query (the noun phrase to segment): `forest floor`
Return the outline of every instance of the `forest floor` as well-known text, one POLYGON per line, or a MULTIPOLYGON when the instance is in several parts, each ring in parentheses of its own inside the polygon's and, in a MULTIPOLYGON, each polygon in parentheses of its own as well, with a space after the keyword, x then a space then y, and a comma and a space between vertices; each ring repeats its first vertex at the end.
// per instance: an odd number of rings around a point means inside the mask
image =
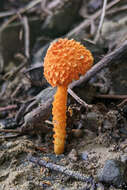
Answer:
POLYGON ((126 190, 127 188, 127 84, 127 53, 127 1, 113 0, 114 1, 90 0, 86 3, 85 0, 35 0, 31 1, 25 0, 18 2, 14 0, 2 0, 0 10, 0 190, 41 190, 45 189, 58 190, 126 190), (43 73, 43 62, 49 43, 60 37, 65 37, 79 41, 91 51, 94 57, 94 66, 83 79, 79 79, 77 83, 72 83, 68 92, 67 115, 67 133, 65 149, 63 154, 56 156, 53 150, 53 130, 51 108, 55 88, 51 88, 45 79, 43 73))

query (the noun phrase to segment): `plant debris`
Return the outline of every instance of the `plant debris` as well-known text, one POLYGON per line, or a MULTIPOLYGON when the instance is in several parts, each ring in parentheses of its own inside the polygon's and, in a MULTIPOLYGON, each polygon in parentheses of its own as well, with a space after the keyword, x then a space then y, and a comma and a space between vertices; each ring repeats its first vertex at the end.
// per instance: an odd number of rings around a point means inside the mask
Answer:
POLYGON ((83 0, 78 1, 74 0, 43 0, 22 1, 10 0, 4 1, 2 0, 0 8, 0 113, 0 190, 15 190, 19 189, 28 190, 40 190, 44 189, 59 190, 65 189, 76 190, 90 189, 91 190, 126 190, 127 186, 126 172, 127 170, 127 114, 127 74, 126 76, 127 53, 127 8, 126 1, 114 0, 115 1, 90 0, 87 2, 83 0), (47 82, 44 76, 44 58, 50 43, 59 38, 69 38, 78 41, 89 49, 92 53, 94 57, 94 66, 83 76, 77 81, 73 81, 68 88, 67 117, 67 133, 64 153, 58 156, 55 155, 53 149, 53 137, 52 104, 56 88, 52 88, 47 82))

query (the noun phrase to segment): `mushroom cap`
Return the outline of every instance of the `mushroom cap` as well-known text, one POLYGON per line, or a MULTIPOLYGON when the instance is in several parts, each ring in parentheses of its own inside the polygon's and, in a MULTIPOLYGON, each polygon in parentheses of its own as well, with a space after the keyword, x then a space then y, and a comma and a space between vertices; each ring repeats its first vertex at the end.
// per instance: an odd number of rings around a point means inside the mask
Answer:
POLYGON ((52 43, 51 44, 47 51, 47 53, 44 59, 44 73, 45 77, 50 84, 54 87, 57 86, 62 85, 66 86, 74 80, 75 80, 79 79, 80 75, 84 75, 91 67, 93 63, 93 57, 90 51, 85 48, 84 46, 72 39, 71 40, 65 39, 61 39, 61 38, 56 41, 52 43))

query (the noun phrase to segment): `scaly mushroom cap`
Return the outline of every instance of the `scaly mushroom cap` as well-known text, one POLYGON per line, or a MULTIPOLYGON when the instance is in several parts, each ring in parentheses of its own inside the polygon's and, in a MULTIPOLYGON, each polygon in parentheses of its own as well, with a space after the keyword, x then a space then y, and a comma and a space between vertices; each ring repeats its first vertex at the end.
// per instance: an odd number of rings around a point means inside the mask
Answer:
POLYGON ((59 39, 51 44, 47 51, 47 53, 44 60, 44 73, 45 77, 47 80, 53 87, 61 85, 66 86, 74 80, 80 79, 79 78, 80 75, 84 75, 91 67, 93 63, 93 57, 90 51, 88 50, 82 45, 74 40, 73 39, 69 40, 65 38, 66 39, 59 39))

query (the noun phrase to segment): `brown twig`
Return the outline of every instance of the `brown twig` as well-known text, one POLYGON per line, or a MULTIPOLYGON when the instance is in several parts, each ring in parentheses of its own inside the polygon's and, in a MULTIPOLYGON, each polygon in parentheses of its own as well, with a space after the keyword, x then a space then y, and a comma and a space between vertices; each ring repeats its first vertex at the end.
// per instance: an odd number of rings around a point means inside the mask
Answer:
POLYGON ((56 0, 52 1, 49 1, 49 2, 47 6, 47 7, 49 10, 53 10, 54 9, 62 3, 61 0, 56 0))
POLYGON ((121 6, 119 7, 113 8, 105 13, 107 14, 105 15, 109 15, 117 13, 121 11, 126 11, 127 9, 127 5, 123 5, 125 6, 121 6))
MULTIPOLYGON (((94 14, 88 19, 87 19, 73 29, 65 36, 69 37, 73 37, 72 36, 79 33, 83 28, 87 27, 91 24, 91 20, 96 20, 101 14, 101 10, 98 11, 94 14)), ((108 10, 115 5, 121 1, 119 0, 115 0, 113 1, 107 5, 106 10, 108 10)))
POLYGON ((38 158, 32 157, 34 156, 29 156, 28 159, 29 161, 37 165, 45 167, 51 170, 58 171, 56 172, 64 173, 66 175, 70 176, 70 177, 75 179, 78 180, 85 182, 90 182, 92 180, 91 177, 84 176, 84 175, 78 172, 70 170, 63 166, 62 166, 49 162, 46 161, 38 158))
POLYGON ((8 25, 9 24, 18 18, 19 14, 23 14, 24 13, 38 4, 41 3, 42 0, 35 0, 37 1, 34 0, 32 1, 27 5, 25 7, 18 10, 18 14, 13 15, 13 16, 3 23, 3 24, 0 29, 0 34, 8 25))
POLYGON ((11 97, 12 99, 17 96, 17 95, 22 88, 22 84, 18 84, 18 85, 14 91, 11 95, 11 97))
POLYGON ((4 111, 8 111, 17 109, 17 105, 9 105, 5 107, 0 107, 0 112, 4 111))
POLYGON ((17 135, 13 135, 5 136, 0 136, 0 139, 9 139, 16 138, 22 135, 18 134, 17 135))
POLYGON ((121 107, 125 104, 127 103, 127 98, 125 99, 121 102, 121 103, 117 105, 117 107, 121 107))
POLYGON ((14 10, 10 11, 0 12, 0 18, 1 18, 9 16, 16 14, 16 12, 17 11, 14 10))
POLYGON ((95 95, 96 98, 101 98, 104 99, 102 98, 107 99, 127 99, 127 95, 112 95, 108 94, 104 95, 100 94, 101 95, 95 95))
POLYGON ((3 76, 3 80, 7 80, 11 78, 11 77, 15 75, 25 66, 26 66, 27 62, 28 61, 26 57, 25 57, 21 54, 17 54, 16 57, 22 60, 22 63, 17 67, 15 69, 8 72, 3 76))
POLYGON ((105 15, 106 8, 107 4, 107 0, 104 0, 102 11, 102 12, 99 24, 96 35, 94 39, 95 44, 98 40, 100 36, 103 23, 105 15))
POLYGON ((47 0, 43 0, 41 3, 41 7, 42 11, 44 11, 47 15, 51 15, 52 13, 52 12, 49 8, 48 10, 47 4, 47 0))
POLYGON ((53 122, 49 121, 50 120, 45 120, 45 124, 46 123, 53 126, 53 122))
POLYGON ((0 129, 0 132, 11 133, 21 133, 21 130, 17 130, 9 129, 0 129))
POLYGON ((13 76, 17 74, 26 64, 28 62, 24 62, 19 65, 21 66, 19 66, 15 69, 8 72, 3 76, 3 80, 8 80, 13 76))
POLYGON ((86 102, 82 100, 79 96, 75 95, 77 94, 75 93, 69 88, 68 87, 68 92, 78 103, 82 105, 86 108, 92 108, 92 105, 87 104, 86 102))
MULTIPOLYGON (((5 17, 11 15, 12 15, 10 18, 3 23, 0 29, 0 33, 12 22, 18 18, 19 16, 20 15, 26 12, 34 7, 38 4, 42 2, 44 0, 34 0, 32 1, 27 5, 25 7, 21 8, 17 11, 9 11, 2 13, 0 13, 0 19, 1 17, 5 17)), ((61 3, 61 1, 59 0, 55 0, 57 1, 53 1, 49 2, 46 8, 46 12, 49 14, 50 12, 50 14, 52 13, 52 9, 53 9, 61 3)))
POLYGON ((114 63, 115 65, 115 61, 122 56, 127 52, 127 39, 121 46, 105 56, 96 64, 83 76, 78 80, 73 82, 74 83, 71 83, 69 87, 72 89, 74 87, 81 85, 83 83, 85 84, 87 82, 100 71, 106 67, 110 65, 108 64, 114 63))
POLYGON ((4 82, 1 88, 0 97, 0 99, 3 99, 5 93, 8 86, 8 81, 7 81, 5 82, 4 82))
POLYGON ((24 39, 25 49, 24 47, 25 51, 25 55, 28 59, 30 56, 30 33, 29 28, 28 19, 25 15, 21 20, 24 28, 24 39))

